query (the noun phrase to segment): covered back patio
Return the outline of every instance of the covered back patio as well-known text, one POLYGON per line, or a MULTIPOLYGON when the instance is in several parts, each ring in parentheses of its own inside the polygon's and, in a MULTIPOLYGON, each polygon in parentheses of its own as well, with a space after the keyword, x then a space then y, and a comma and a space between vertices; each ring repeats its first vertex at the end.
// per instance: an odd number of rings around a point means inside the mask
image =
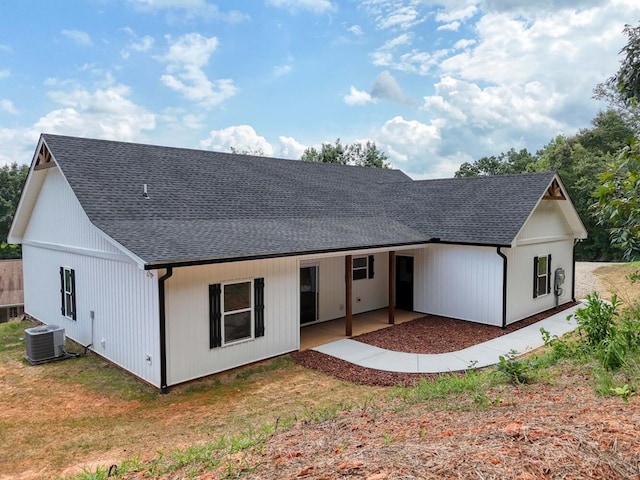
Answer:
MULTIPOLYGON (((306 350, 338 340, 346 338, 345 331, 345 317, 301 327, 300 334, 300 350, 306 350)), ((392 326, 389 322, 389 316, 387 308, 377 310, 354 315, 352 316, 352 335, 355 336, 392 326)), ((413 320, 426 316, 422 313, 395 309, 395 325, 413 320)))

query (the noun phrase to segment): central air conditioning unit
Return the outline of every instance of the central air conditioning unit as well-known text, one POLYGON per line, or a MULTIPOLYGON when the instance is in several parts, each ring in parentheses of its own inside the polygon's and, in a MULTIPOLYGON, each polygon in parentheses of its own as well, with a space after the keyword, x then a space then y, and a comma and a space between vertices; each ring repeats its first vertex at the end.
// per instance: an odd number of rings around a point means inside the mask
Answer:
POLYGON ((63 359, 67 356, 64 349, 65 343, 65 332, 64 328, 54 325, 44 325, 26 329, 25 328, 26 360, 32 365, 63 359))

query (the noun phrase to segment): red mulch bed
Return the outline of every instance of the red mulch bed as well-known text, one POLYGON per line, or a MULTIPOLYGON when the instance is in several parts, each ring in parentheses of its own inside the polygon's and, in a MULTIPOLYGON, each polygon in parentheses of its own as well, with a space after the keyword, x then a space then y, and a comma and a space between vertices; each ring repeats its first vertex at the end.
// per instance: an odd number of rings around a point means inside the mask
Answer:
MULTIPOLYGON (((358 341, 389 350, 413 353, 435 354, 461 350, 470 346, 490 340, 515 331, 544 319, 549 316, 567 309, 577 303, 569 303, 527 318, 503 328, 448 318, 430 315, 408 322, 392 326, 352 338, 358 341)), ((298 364, 311 368, 340 379, 356 383, 384 386, 397 385, 413 385, 423 378, 433 378, 438 374, 418 374, 389 372, 362 367, 313 350, 293 352, 292 357, 298 364)))

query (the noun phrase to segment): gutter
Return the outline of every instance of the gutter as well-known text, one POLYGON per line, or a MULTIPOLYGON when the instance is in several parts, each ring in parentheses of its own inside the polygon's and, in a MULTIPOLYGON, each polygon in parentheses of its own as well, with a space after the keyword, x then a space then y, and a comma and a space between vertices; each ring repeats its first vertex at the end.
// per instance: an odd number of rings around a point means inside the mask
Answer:
POLYGON ((501 247, 499 245, 497 248, 497 253, 503 260, 503 276, 502 299, 502 328, 505 328, 507 325, 507 317, 506 313, 507 307, 507 258, 505 254, 501 251, 501 247))
POLYGON ((428 244, 459 245, 464 246, 495 247, 499 248, 503 247, 510 248, 510 244, 444 241, 436 237, 432 237, 426 240, 417 242, 398 243, 375 245, 311 250, 288 252, 281 252, 269 254, 264 254, 217 258, 205 258, 190 260, 174 260, 154 262, 148 262, 144 264, 144 270, 151 270, 168 269, 172 267, 182 267, 229 263, 233 262, 283 258, 289 257, 354 251, 374 249, 385 249, 409 246, 418 246, 428 244))
POLYGON ((173 272, 173 268, 169 265, 165 274, 158 278, 159 306, 159 326, 160 354, 160 393, 164 394, 168 393, 167 378, 167 362, 166 339, 166 319, 165 284, 166 280, 172 276, 173 272))

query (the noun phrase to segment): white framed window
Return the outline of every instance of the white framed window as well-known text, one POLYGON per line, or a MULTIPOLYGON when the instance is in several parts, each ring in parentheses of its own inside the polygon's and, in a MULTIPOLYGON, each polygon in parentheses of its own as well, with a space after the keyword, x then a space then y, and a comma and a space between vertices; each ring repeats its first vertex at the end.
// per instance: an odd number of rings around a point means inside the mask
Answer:
POLYGON ((210 328, 209 343, 211 349, 264 336, 265 332, 264 319, 264 278, 257 278, 248 280, 228 282, 209 285, 209 297, 210 313, 209 318, 210 328))
POLYGON ((75 276, 75 270, 68 267, 60 267, 60 281, 61 303, 61 314, 66 317, 73 320, 77 320, 76 311, 76 299, 75 276))
POLYGON ((534 298, 540 297, 549 294, 551 290, 550 274, 551 272, 551 255, 547 255, 545 256, 538 256, 534 257, 533 294, 534 298))
POLYGON ((352 278, 354 281, 358 280, 374 278, 374 256, 372 255, 366 256, 354 257, 352 261, 352 278))
POLYGON ((9 318, 14 318, 18 317, 18 307, 10 307, 9 310, 9 318))
POLYGON ((234 342, 253 338, 253 280, 243 282, 222 284, 222 333, 223 345, 234 342))

